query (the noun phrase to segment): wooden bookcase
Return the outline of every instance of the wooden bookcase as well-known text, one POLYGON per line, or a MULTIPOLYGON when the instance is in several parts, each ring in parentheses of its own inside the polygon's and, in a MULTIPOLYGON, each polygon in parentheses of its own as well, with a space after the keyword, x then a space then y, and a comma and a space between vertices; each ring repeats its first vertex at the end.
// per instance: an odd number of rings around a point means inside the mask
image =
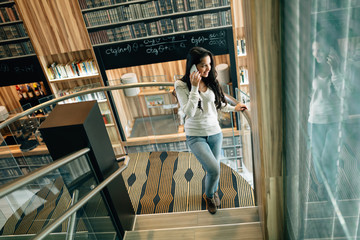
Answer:
POLYGON ((137 39, 150 36, 153 37, 177 33, 185 33, 189 31, 222 26, 231 26, 231 19, 230 4, 228 0, 208 1, 197 1, 193 0, 189 1, 162 1, 140 0, 117 3, 106 5, 110 1, 100 1, 96 5, 94 1, 79 0, 80 5, 83 9, 82 10, 85 22, 93 45, 97 45, 112 42, 122 41, 132 39, 137 39))
POLYGON ((35 53, 32 45, 29 38, 14 1, 5 1, 0 3, 0 59, 16 57, 26 55, 34 55, 35 53))
MULTIPOLYGON (((85 26, 77 0, 52 1, 38 0, 16 0, 15 2, 23 19, 43 71, 54 95, 57 97, 85 88, 103 86, 102 78, 96 58, 87 32, 85 26), (87 60, 93 60, 94 72, 86 74, 80 74, 80 76, 56 78, 54 79, 49 75, 48 68, 55 63, 61 65, 68 65, 72 62, 86 61, 87 60)), ((101 109, 112 144, 116 154, 123 153, 120 137, 118 133, 117 125, 114 122, 113 114, 105 93, 103 99, 95 96, 91 100, 97 100, 101 109)))
POLYGON ((245 52, 243 51, 244 47, 242 48, 241 44, 246 42, 245 39, 245 29, 244 24, 243 13, 242 0, 237 1, 231 1, 231 7, 233 20, 233 24, 234 42, 237 44, 234 44, 234 50, 237 54, 236 63, 237 68, 236 69, 236 73, 238 77, 238 88, 249 96, 249 83, 247 79, 242 77, 242 73, 247 70, 246 44, 245 45, 245 52))

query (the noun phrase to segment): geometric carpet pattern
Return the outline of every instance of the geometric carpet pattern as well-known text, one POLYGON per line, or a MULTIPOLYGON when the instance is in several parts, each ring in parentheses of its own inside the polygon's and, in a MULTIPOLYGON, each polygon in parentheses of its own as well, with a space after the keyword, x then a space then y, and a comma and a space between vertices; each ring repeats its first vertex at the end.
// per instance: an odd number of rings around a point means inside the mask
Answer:
MULTIPOLYGON (((143 214, 194 211, 207 209, 204 197, 205 181, 205 171, 193 154, 188 152, 142 152, 129 154, 130 160, 127 169, 123 171, 122 175, 125 182, 132 203, 136 214, 143 214)), ((253 190, 248 182, 240 175, 235 171, 226 165, 221 164, 219 187, 218 191, 221 202, 220 208, 229 208, 251 206, 255 206, 254 194, 253 190)))
MULTIPOLYGON (((58 177, 55 181, 46 185, 34 195, 19 208, 17 209, 15 213, 10 216, 3 227, 0 231, 0 235, 35 234, 39 232, 49 224, 62 215, 71 205, 71 197, 63 180, 62 177, 58 177)), ((79 221, 76 229, 79 231, 83 231, 87 229, 83 221, 79 221)), ((59 230, 66 233, 67 229, 68 221, 64 221, 59 230)))

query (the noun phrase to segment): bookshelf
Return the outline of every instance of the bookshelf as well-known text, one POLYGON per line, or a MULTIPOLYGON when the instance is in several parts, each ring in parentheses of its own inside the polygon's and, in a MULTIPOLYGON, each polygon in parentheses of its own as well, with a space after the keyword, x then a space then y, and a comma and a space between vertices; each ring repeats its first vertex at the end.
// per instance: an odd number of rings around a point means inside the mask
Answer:
POLYGON ((120 3, 114 3, 110 5, 105 5, 109 2, 104 3, 105 6, 96 5, 91 1, 84 1, 80 0, 79 2, 82 7, 82 11, 84 19, 92 44, 96 45, 133 39, 162 36, 165 34, 184 34, 192 30, 207 29, 222 26, 231 26, 231 19, 230 6, 228 1, 168 1, 132 1, 120 3))
POLYGON ((246 46, 245 29, 244 24, 243 13, 242 0, 238 1, 231 1, 232 7, 231 5, 233 20, 233 24, 234 42, 237 44, 234 44, 235 49, 233 50, 237 53, 236 62, 237 69, 236 70, 236 74, 238 77, 238 85, 239 89, 249 95, 249 82, 247 76, 247 57, 246 46))
MULTIPOLYGON (((17 6, 20 14, 25 23, 26 28, 41 66, 43 72, 54 96, 58 97, 62 96, 85 89, 103 86, 103 82, 98 63, 87 32, 77 0, 51 1, 40 0, 38 1, 14 0, 17 6)), ((108 97, 106 93, 101 93, 97 96, 86 96, 83 98, 78 98, 70 99, 62 104, 72 102, 96 100, 103 115, 105 124, 116 154, 122 154, 123 150, 121 146, 121 142, 117 127, 114 123, 113 113, 108 101, 108 97)))
POLYGON ((35 53, 25 28, 23 22, 20 17, 16 6, 14 1, 0 2, 0 59, 7 58, 11 58, 19 56, 27 55, 31 55, 35 54, 35 53))

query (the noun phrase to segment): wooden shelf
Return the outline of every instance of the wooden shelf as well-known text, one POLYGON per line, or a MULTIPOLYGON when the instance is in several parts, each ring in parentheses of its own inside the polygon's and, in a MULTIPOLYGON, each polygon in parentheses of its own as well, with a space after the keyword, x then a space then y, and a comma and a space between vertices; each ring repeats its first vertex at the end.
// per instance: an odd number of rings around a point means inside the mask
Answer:
POLYGON ((76 80, 91 79, 100 77, 100 74, 97 74, 93 75, 88 75, 73 77, 67 78, 57 79, 49 80, 49 82, 53 83, 57 82, 68 81, 76 80))
POLYGON ((0 40, 0 44, 5 44, 10 43, 8 44, 15 43, 23 41, 30 40, 30 38, 28 37, 19 37, 21 38, 8 39, 4 40, 0 40))
POLYGON ((30 151, 26 152, 22 152, 20 149, 20 145, 16 145, 2 146, 0 148, 0 158, 14 157, 31 156, 38 155, 42 155, 49 154, 48 150, 45 144, 40 144, 34 149, 30 151))
POLYGON ((23 21, 21 20, 15 20, 17 21, 12 21, 0 23, 0 28, 2 26, 11 25, 23 23, 23 21))
POLYGON ((2 7, 11 6, 15 4, 14 1, 5 1, 7 2, 2 2, 0 3, 0 7, 2 7))
POLYGON ((154 95, 167 94, 171 94, 174 89, 174 87, 170 87, 169 90, 164 90, 166 89, 161 90, 157 89, 141 89, 140 93, 136 96, 141 96, 154 95))

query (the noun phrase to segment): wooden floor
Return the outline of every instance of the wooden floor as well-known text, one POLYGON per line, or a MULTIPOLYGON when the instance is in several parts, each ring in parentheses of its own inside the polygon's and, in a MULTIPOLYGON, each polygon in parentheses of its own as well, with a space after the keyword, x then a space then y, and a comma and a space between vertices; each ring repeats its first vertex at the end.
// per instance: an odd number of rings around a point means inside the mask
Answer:
POLYGON ((201 211, 177 213, 154 214, 144 215, 137 215, 134 230, 126 232, 125 236, 125 240, 134 240, 153 239, 160 240, 164 239, 183 240, 193 240, 212 239, 216 240, 249 239, 262 239, 262 235, 258 215, 258 207, 248 207, 246 208, 219 209, 217 213, 212 215, 206 211, 201 211))

